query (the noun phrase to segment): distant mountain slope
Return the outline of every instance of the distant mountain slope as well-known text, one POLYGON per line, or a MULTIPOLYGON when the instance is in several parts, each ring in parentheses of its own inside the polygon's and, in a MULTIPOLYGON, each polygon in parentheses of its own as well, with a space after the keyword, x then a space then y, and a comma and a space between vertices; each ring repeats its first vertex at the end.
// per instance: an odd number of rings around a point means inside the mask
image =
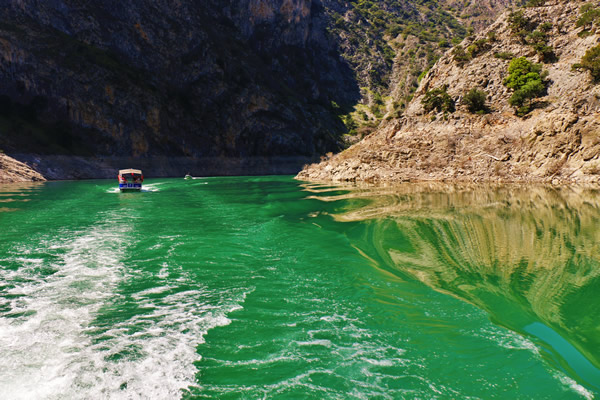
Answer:
MULTIPOLYGON (((388 120, 374 133, 358 144, 322 163, 308 167, 297 176, 301 179, 326 180, 403 181, 408 180, 476 180, 563 182, 596 182, 600 180, 600 87, 585 68, 575 68, 587 57, 598 50, 598 20, 582 23, 585 1, 563 1, 544 1, 542 6, 526 8, 513 14, 508 12, 480 35, 467 39, 458 47, 446 53, 423 79, 404 116, 388 120), (509 100, 514 101, 513 90, 506 85, 511 58, 525 57, 532 64, 541 63, 541 75, 545 88, 539 95, 523 102, 523 107, 510 105, 509 100), (484 91, 485 106, 479 114, 469 112, 465 98, 470 89, 484 91), (424 109, 435 98, 440 99, 440 111, 424 109), (444 110, 444 97, 455 105, 456 111, 444 110)), ((591 57, 590 68, 599 63, 598 58, 591 57)), ((590 3, 593 9, 599 5, 590 3)))
POLYGON ((446 0, 438 1, 412 0, 401 2, 385 0, 359 0, 353 1, 329 0, 323 2, 330 17, 329 29, 338 40, 340 51, 356 72, 362 95, 361 104, 351 113, 343 117, 351 134, 364 134, 376 127, 385 115, 401 113, 417 87, 419 79, 452 44, 460 42, 464 37, 487 26, 508 7, 523 3, 519 0, 484 0, 480 1, 446 0))

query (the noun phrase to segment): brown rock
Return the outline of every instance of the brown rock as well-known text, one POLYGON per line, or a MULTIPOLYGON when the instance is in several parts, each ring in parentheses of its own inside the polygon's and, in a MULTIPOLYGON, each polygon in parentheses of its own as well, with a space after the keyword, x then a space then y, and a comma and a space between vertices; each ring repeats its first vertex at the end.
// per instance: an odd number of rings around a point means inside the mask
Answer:
POLYGON ((39 181, 45 181, 46 179, 40 174, 31 168, 26 164, 18 161, 4 154, 0 153, 0 183, 20 182, 39 181))

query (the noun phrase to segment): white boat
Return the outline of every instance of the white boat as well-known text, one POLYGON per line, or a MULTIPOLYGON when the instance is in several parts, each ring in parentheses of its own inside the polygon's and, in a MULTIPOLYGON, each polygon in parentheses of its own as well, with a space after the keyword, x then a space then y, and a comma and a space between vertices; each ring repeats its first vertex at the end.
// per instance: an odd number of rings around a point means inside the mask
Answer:
POLYGON ((144 178, 141 170, 135 169, 124 169, 119 171, 118 179, 119 183, 119 188, 121 192, 134 191, 141 191, 144 178))

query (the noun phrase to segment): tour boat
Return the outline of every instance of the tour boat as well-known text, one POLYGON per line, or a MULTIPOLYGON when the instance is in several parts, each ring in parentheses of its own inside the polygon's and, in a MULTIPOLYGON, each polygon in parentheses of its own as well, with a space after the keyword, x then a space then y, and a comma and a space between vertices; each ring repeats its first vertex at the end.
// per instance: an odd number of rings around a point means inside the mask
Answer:
POLYGON ((118 179, 119 183, 119 188, 121 192, 130 191, 141 191, 144 178, 141 170, 133 169, 124 169, 119 171, 118 179))

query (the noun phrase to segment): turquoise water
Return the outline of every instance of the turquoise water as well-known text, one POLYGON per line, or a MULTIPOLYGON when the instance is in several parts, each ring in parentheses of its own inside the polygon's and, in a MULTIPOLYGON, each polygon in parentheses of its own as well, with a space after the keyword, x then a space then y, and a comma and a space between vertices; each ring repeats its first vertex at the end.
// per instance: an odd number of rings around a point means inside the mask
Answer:
POLYGON ((155 398, 272 399, 569 399, 596 398, 600 392, 600 268, 599 191, 570 188, 473 187, 410 185, 388 188, 366 188, 302 184, 289 177, 220 178, 147 180, 143 193, 117 193, 114 181, 54 182, 0 187, 0 397, 8 399, 155 398))

